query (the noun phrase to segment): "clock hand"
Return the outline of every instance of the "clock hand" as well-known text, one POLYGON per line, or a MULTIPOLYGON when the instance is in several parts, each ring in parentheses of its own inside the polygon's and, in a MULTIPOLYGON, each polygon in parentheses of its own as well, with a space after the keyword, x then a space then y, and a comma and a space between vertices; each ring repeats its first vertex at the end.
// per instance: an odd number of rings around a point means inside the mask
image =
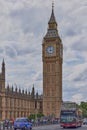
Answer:
POLYGON ((50 48, 50 51, 52 51, 52 48, 50 48))

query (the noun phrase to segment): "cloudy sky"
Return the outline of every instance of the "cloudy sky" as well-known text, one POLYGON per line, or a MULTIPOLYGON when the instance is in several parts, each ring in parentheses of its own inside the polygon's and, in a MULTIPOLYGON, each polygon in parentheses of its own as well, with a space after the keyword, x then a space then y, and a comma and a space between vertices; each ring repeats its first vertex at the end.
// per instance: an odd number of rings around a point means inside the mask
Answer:
MULTIPOLYGON (((4 57, 6 68, 6 87, 8 83, 11 87, 12 85, 16 88, 16 84, 19 88, 30 90, 34 84, 36 90, 40 93, 42 93, 42 78, 43 80, 42 73, 42 40, 47 31, 48 23, 51 14, 52 8, 52 0, 0 0, 0 64, 1 64, 4 57)), ((55 0, 54 3, 54 9, 56 20, 58 24, 58 31, 63 43, 63 100, 70 101, 74 101, 78 102, 83 101, 87 101, 87 0, 55 0)))

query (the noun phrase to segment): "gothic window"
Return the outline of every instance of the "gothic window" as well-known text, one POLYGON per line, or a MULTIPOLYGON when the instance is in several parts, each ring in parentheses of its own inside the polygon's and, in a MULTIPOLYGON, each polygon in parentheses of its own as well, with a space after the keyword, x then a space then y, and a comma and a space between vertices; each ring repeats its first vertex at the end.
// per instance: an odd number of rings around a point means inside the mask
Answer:
POLYGON ((19 108, 20 106, 20 98, 19 100, 19 108))
POLYGON ((13 103, 14 103, 12 98, 11 101, 11 102, 13 108, 13 103))
POLYGON ((60 65, 58 63, 56 66, 56 70, 59 74, 60 70, 60 65))
POLYGON ((8 105, 7 99, 8 100, 6 97, 6 107, 7 109, 8 105))
POLYGON ((9 98, 10 106, 11 108, 11 98, 9 98))
POLYGON ((56 108, 55 107, 55 103, 53 101, 52 103, 52 109, 56 108))
POLYGON ((47 102, 47 109, 50 109, 50 103, 47 102))
POLYGON ((14 99, 11 99, 11 107, 14 107, 14 99))
POLYGON ((42 102, 40 102, 40 110, 42 107, 42 102))
POLYGON ((50 76, 48 79, 48 85, 50 82, 50 76))
POLYGON ((50 72, 50 64, 47 64, 47 72, 50 72))
POLYGON ((37 101, 35 101, 35 110, 37 107, 37 101))
POLYGON ((22 106, 22 99, 21 101, 21 108, 22 106))
POLYGON ((23 106, 24 109, 24 100, 22 100, 23 106))
POLYGON ((12 107, 12 98, 10 98, 10 107, 12 107))
POLYGON ((18 107, 18 99, 16 99, 16 107, 18 107))
POLYGON ((52 88, 52 96, 56 95, 55 94, 55 88, 52 88))
POLYGON ((24 103, 25 109, 26 107, 26 101, 25 99, 24 103))
POLYGON ((52 72, 55 72, 55 64, 52 64, 52 70, 51 68, 52 72))
POLYGON ((14 105, 16 108, 16 99, 14 99, 14 105))
POLYGON ((6 102, 8 103, 6 103, 8 108, 9 106, 9 99, 8 97, 6 102))

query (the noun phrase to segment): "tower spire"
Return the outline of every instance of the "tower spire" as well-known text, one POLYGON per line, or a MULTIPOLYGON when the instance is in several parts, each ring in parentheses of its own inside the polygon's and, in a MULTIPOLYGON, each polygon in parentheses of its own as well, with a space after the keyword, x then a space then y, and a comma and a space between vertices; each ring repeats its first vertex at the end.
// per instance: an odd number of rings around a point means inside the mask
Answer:
POLYGON ((50 24, 51 23, 56 23, 57 25, 56 20, 54 14, 54 1, 52 1, 52 11, 50 19, 48 23, 50 24))
POLYGON ((48 28, 47 32, 45 36, 45 38, 55 37, 59 37, 58 36, 57 24, 56 19, 54 13, 54 1, 52 1, 52 10, 50 18, 48 22, 48 28))
POLYGON ((6 65, 5 64, 4 59, 3 57, 2 66, 6 65))
POLYGON ((3 57, 2 66, 2 72, 6 73, 5 72, 5 64, 4 59, 3 57))

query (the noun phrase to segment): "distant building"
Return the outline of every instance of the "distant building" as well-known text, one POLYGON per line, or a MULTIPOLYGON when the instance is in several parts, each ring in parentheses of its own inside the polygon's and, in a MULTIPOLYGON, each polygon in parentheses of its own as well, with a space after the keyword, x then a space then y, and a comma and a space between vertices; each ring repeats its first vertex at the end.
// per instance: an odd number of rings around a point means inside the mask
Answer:
POLYGON ((68 109, 77 109, 78 108, 78 104, 75 102, 68 101, 64 101, 62 104, 61 109, 65 110, 68 109))

